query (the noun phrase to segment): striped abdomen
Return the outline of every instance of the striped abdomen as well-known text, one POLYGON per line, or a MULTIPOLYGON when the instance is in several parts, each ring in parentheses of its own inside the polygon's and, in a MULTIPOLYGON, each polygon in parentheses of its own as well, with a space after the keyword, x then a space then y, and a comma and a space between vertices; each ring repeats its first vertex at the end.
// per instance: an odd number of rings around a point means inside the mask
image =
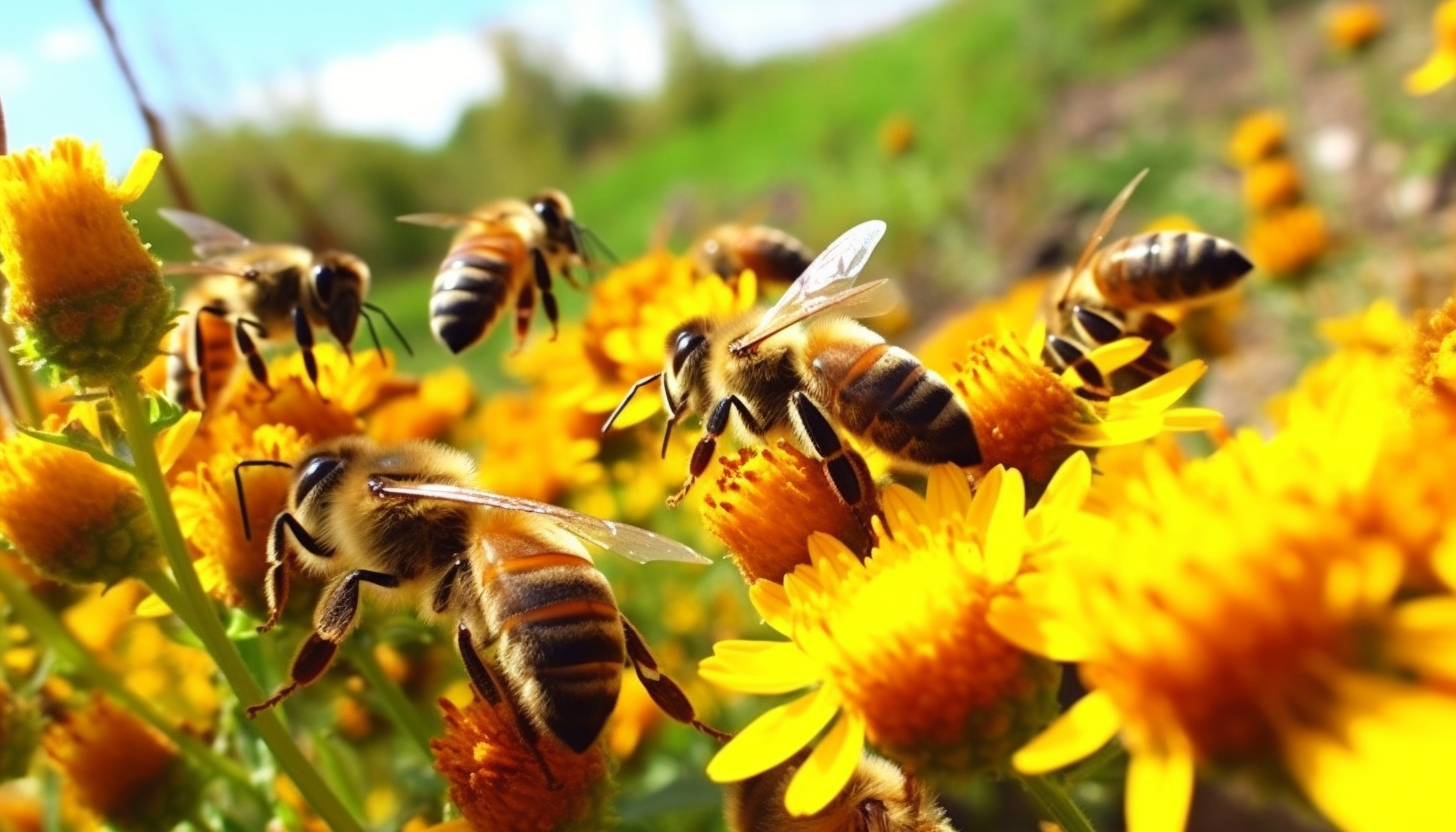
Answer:
POLYGON ((619 611, 606 577, 584 558, 570 553, 544 553, 512 557, 490 566, 482 577, 482 595, 498 646, 501 667, 533 722, 579 753, 587 749, 597 738, 617 701, 626 656, 625 639, 619 611))
POLYGON ((168 349, 166 395, 178 405, 189 410, 202 410, 219 395, 230 379, 239 357, 231 323, 222 317, 194 312, 172 330, 168 349), (194 335, 201 331, 201 351, 195 350, 194 335))
POLYGON ((966 467, 982 461, 969 412, 945 381, 908 352, 877 340, 845 339, 832 342, 808 357, 825 398, 821 402, 844 428, 871 441, 876 446, 896 456, 920 464, 952 463, 966 467))
POLYGON ((1088 267, 1098 288, 1108 303, 1115 308, 1124 309, 1192 300, 1226 289, 1250 270, 1252 265, 1233 243, 1215 236, 1192 231, 1165 231, 1140 234, 1125 238, 1097 252, 1088 267))
POLYGON ((475 344, 485 336, 503 308, 528 277, 526 247, 518 237, 510 233, 470 230, 457 236, 434 281, 430 305, 431 328, 437 340, 453 353, 457 354, 475 344))

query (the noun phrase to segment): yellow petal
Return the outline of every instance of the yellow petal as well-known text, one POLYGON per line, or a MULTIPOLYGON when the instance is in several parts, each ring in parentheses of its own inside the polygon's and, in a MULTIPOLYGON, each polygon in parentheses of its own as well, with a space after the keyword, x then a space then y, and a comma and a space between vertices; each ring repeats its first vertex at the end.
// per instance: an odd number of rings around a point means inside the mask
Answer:
POLYGON ((1223 415, 1218 411, 1210 408, 1192 407, 1169 409, 1163 416, 1163 425, 1166 430, 1178 432, 1196 432, 1210 430, 1224 423, 1223 415))
POLYGON ((1086 453, 1079 450, 1061 464, 1035 506, 1028 515, 1027 522, 1028 529, 1034 539, 1040 539, 1052 534, 1063 515, 1080 508, 1090 488, 1091 480, 1091 464, 1086 453))
POLYGON ((1450 680, 1456 680, 1456 596, 1437 596, 1403 603, 1392 615, 1389 637, 1392 656, 1406 667, 1412 668, 1421 673, 1450 680))
POLYGON ((935 466, 931 470, 927 486, 926 501, 931 514, 939 518, 969 515, 972 500, 971 489, 965 472, 957 466, 948 464, 935 466))
POLYGON ((117 198, 123 203, 129 203, 139 198, 152 179, 162 160, 162 155, 153 149, 144 149, 138 155, 127 175, 116 191, 117 198))
POLYGON ((882 506, 892 539, 901 539, 903 535, 914 534, 931 525, 931 515, 923 499, 909 489, 898 484, 890 484, 882 490, 881 499, 882 506))
POLYGON ((969 514, 966 521, 967 528, 983 536, 992 520, 1005 476, 1004 466, 998 465, 987 472, 976 485, 969 514))
POLYGON ((1133 753, 1129 766, 1126 789, 1126 812, 1128 832, 1179 832, 1185 828, 1191 803, 1194 783, 1194 759, 1185 742, 1173 742, 1169 749, 1161 753, 1142 751, 1133 753))
POLYGON ((1423 65, 1407 75, 1405 79, 1406 91, 1414 95, 1427 95, 1456 80, 1456 52, 1438 48, 1423 65))
POLYGON ((776 631, 785 636, 792 636, 792 613, 787 594, 783 586, 766 579, 759 579, 749 589, 750 602, 765 622, 776 631))
POLYGON ((1452 799, 1452 788, 1456 781, 1456 696, 1389 681, 1348 677, 1341 684, 1341 700, 1358 702, 1338 717, 1339 734, 1313 730, 1298 731, 1288 738, 1286 757, 1291 772, 1311 800, 1336 826, 1348 832, 1387 830, 1456 830, 1456 799, 1452 799))
POLYGON ((839 693, 831 687, 823 687, 789 703, 766 712, 740 732, 709 761, 706 772, 713 782, 733 782, 757 775, 783 762, 810 742, 838 712, 841 702, 839 693))
POLYGON ((1015 598, 1003 597, 995 598, 988 613, 987 622, 1002 636, 1024 650, 1058 661, 1080 661, 1089 658, 1091 648, 1082 631, 1051 615, 1036 606, 1015 598))
POLYGON ((714 655, 700 662, 698 675, 715 685, 740 692, 758 694, 780 694, 802 689, 820 678, 819 669, 793 642, 775 642, 732 640, 719 642, 714 645, 714 655))
POLYGON ((170 608, 159 596, 149 595, 141 601, 134 612, 138 617, 153 618, 167 615, 172 612, 170 608))
POLYGON ((790 782, 785 794, 785 806, 791 815, 801 816, 814 814, 824 809, 849 783, 864 750, 865 724, 860 717, 844 714, 819 743, 790 782))
POLYGON ((1094 364, 1103 374, 1110 374, 1116 370, 1136 360, 1146 352, 1150 342, 1146 339, 1135 337, 1127 337, 1097 348, 1087 355, 1087 360, 1094 364))
POLYGON ((1192 360, 1157 378, 1115 399, 1113 405, 1118 408, 1131 407, 1141 410, 1154 410, 1160 412, 1166 410, 1192 387, 1206 371, 1207 366, 1202 360, 1192 360))
POLYGON ((1014 754, 1012 760, 1014 767, 1024 774, 1042 774, 1065 766, 1089 755, 1104 745, 1115 735, 1121 724, 1121 716, 1110 698, 1105 692, 1094 690, 1077 702, 1049 726, 1045 731, 1014 754))
POLYGON ((986 578, 993 583, 1004 583, 1010 581, 1019 572, 1026 546, 1025 511, 1025 488, 1021 472, 1015 468, 1005 471, 1004 482, 994 506, 986 532, 984 551, 986 578))
POLYGON ((192 411, 186 414, 160 437, 157 452, 163 472, 169 470, 179 457, 196 432, 200 423, 201 413, 197 411, 192 411))

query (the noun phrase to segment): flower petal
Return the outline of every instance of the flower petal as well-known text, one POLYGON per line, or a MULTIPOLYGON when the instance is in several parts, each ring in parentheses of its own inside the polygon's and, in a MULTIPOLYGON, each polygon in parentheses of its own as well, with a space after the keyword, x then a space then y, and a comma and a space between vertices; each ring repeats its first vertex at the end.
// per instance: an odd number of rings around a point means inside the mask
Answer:
POLYGON ((1184 742, 1178 742, 1162 753, 1143 751, 1133 753, 1128 770, 1126 792, 1126 815, 1128 832, 1177 832, 1184 829, 1191 804, 1194 781, 1194 761, 1191 751, 1184 742))
POLYGON ((1087 355, 1085 359, 1092 363, 1104 374, 1109 374, 1122 367, 1135 361, 1146 352, 1150 344, 1147 339, 1136 337, 1126 337, 1097 348, 1087 355))
POLYGON ((718 642, 714 647, 714 655, 701 661, 698 675, 717 686, 745 693, 762 694, 778 694, 791 692, 805 687, 820 679, 819 668, 792 642, 775 642, 732 640, 718 642))
POLYGON ((1024 650, 1059 661, 1084 661, 1091 654, 1091 647, 1082 631, 1046 612, 1037 606, 1018 599, 1004 596, 994 599, 987 616, 988 623, 1002 636, 1024 650))
POLYGON ((1091 482, 1091 464, 1086 453, 1078 451, 1062 463, 1027 518, 1028 531, 1033 540, 1039 541, 1053 535, 1064 515, 1081 507, 1090 488, 1091 482))
POLYGON ((1456 802, 1449 798, 1456 779, 1456 696, 1384 680, 1349 678, 1342 680, 1346 701, 1363 700, 1338 716, 1339 734, 1315 730, 1296 731, 1287 744, 1287 765, 1312 802, 1339 828, 1352 832, 1401 829, 1456 830, 1456 802))
POLYGON ((792 779, 785 793, 785 806, 791 815, 801 816, 814 814, 822 810, 841 793, 849 782, 860 760, 865 744, 865 726, 863 718, 845 713, 818 744, 792 779))
POLYGON ((931 525, 931 516, 924 499, 906 487, 892 483, 884 488, 881 495, 881 503, 892 539, 903 539, 905 535, 919 533, 931 525))
POLYGON ((752 605, 766 623, 776 631, 785 636, 792 636, 792 627, 791 608, 785 588, 781 585, 761 578, 749 588, 749 598, 752 605))
POLYGON ((1041 774, 1057 769, 1088 756, 1106 743, 1115 735, 1121 724, 1121 716, 1112 700, 1105 692, 1094 690, 1073 705, 1044 731, 1013 755, 1012 762, 1017 771, 1028 774, 1041 774))
POLYGON ((1456 52, 1445 49, 1437 49, 1422 66, 1408 74, 1405 79, 1406 91, 1414 95, 1427 95, 1456 80, 1456 52))
POLYGON ((1456 681, 1456 596, 1437 596, 1403 603, 1392 615, 1390 638, 1390 650, 1393 657, 1419 672, 1456 681))
POLYGON ((984 556, 987 580, 998 584, 1010 581, 1019 572, 1026 546, 1025 507, 1025 487, 1021 472, 1014 468, 1006 471, 1000 494, 994 505, 985 533, 984 556))
POLYGON ((162 154, 152 149, 143 149, 138 155, 127 175, 115 191, 116 197, 123 203, 130 203, 140 197, 154 176, 162 160, 162 154))
POLYGON ((931 514, 940 519, 968 515, 972 502, 972 495, 966 473, 957 466, 951 464, 935 466, 931 469, 927 486, 926 500, 931 514))
POLYGON ((1196 432, 1209 430, 1217 427, 1224 422, 1223 414, 1211 408, 1193 407, 1171 409, 1163 414, 1163 425, 1166 430, 1177 432, 1196 432))
POLYGON ((1160 412, 1166 410, 1192 387, 1207 370, 1206 362, 1194 359, 1163 375, 1125 394, 1116 397, 1112 404, 1118 409, 1132 407, 1142 411, 1151 410, 1160 412))
POLYGON ((810 742, 839 711, 842 699, 836 689, 826 686, 803 696, 788 704, 771 709, 752 722, 723 747, 708 763, 706 773, 713 782, 733 782, 757 775, 783 762, 810 742))
POLYGON ((197 411, 191 411, 183 416, 177 423, 163 433, 158 442, 157 454, 162 471, 168 471, 179 457, 195 434, 200 423, 201 413, 197 411))

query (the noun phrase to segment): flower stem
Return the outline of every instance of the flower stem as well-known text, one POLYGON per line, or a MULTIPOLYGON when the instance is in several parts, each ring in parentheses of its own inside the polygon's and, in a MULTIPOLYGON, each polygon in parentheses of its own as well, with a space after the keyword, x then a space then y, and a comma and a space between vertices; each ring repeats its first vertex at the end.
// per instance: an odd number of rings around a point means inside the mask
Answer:
MULTIPOLYGON (((262 702, 266 695, 249 671, 225 630, 201 584, 183 539, 155 450, 152 433, 138 379, 132 377, 117 381, 112 389, 114 403, 134 454, 136 478, 153 520, 167 560, 179 590, 178 605, 173 608, 194 631, 241 702, 262 702)), ((283 769, 325 823, 336 832, 362 832, 362 827, 306 758, 273 710, 259 712, 253 723, 283 769)))
POLYGON ((1071 798, 1064 787, 1048 777, 1015 774, 1015 778, 1036 803, 1044 818, 1057 824, 1063 832, 1095 832, 1093 825, 1082 810, 1071 798))
POLYGON ((363 677, 372 691, 380 698, 383 707, 392 721, 401 729, 406 732, 427 757, 433 757, 430 743, 437 730, 406 696, 403 691, 384 671, 375 654, 373 640, 356 633, 346 645, 345 651, 350 661, 363 677))
POLYGON ((0 591, 30 632, 69 663, 94 687, 102 691, 164 735, 180 749, 199 763, 242 788, 254 799, 266 805, 266 800, 257 790, 246 771, 235 762, 219 755, 195 736, 175 727, 150 703, 126 687, 122 680, 100 663, 56 616, 33 596, 23 582, 7 570, 0 570, 0 591))

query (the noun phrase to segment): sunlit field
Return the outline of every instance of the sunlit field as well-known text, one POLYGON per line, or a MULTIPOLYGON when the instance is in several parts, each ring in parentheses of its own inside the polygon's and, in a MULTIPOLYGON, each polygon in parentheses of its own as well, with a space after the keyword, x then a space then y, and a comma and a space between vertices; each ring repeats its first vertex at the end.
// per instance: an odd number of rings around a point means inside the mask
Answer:
POLYGON ((503 92, 468 109, 437 148, 329 131, 303 113, 224 127, 172 113, 151 128, 152 147, 127 166, 85 135, 0 151, 0 266, 7 287, 0 336, 0 832, 87 830, 512 832, 595 829, 862 832, 957 830, 1456 830, 1456 202, 1456 3, 954 1, 862 38, 748 65, 707 48, 680 5, 663 2, 668 65, 662 88, 641 96, 582 84, 548 46, 498 31, 480 38, 502 64, 503 92))

